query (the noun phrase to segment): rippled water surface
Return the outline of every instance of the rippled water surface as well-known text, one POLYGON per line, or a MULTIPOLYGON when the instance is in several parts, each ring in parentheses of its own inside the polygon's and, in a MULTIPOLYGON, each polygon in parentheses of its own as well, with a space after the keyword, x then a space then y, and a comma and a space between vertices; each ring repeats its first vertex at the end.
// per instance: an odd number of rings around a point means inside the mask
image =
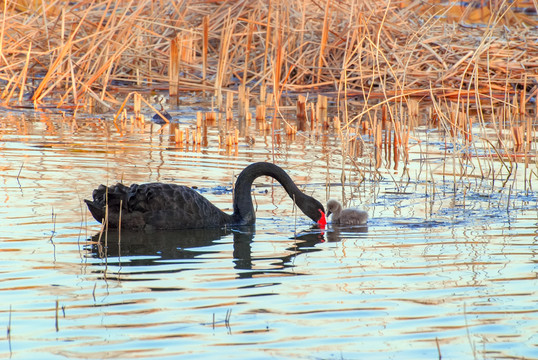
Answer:
MULTIPOLYGON (((65 118, 45 112, 35 114, 7 112, 0 119, 0 250, 2 257, 0 264, 0 358, 35 359, 177 358, 182 355, 189 358, 413 359, 538 358, 538 211, 531 170, 537 171, 534 157, 527 172, 520 162, 517 174, 503 184, 502 173, 495 183, 473 175, 456 177, 441 169, 457 157, 446 155, 446 142, 423 127, 414 134, 424 140, 411 146, 409 169, 377 170, 365 160, 357 157, 358 165, 342 161, 340 137, 326 133, 299 132, 293 139, 281 133, 275 139, 251 125, 241 130, 238 146, 218 146, 219 125, 208 126, 205 145, 177 147, 168 128, 154 125, 116 127, 110 118, 65 118), (231 212, 231 191, 235 175, 254 161, 273 161, 285 169, 304 191, 324 202, 330 197, 367 210, 371 218, 367 227, 315 229, 308 218, 297 212, 284 190, 268 178, 257 179, 253 192, 257 206, 257 226, 234 229, 136 233, 124 232, 99 235, 101 227, 90 215, 82 201, 99 184, 161 181, 192 185, 222 209, 231 212)), ((195 118, 176 112, 181 127, 195 128, 195 118)))

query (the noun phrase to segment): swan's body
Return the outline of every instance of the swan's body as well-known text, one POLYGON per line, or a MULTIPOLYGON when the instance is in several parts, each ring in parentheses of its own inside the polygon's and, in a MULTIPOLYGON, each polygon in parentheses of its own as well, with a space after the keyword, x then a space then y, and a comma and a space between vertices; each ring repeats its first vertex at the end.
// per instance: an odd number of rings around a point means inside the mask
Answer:
POLYGON ((93 191, 93 201, 85 200, 91 213, 96 220, 102 222, 107 216, 109 228, 118 228, 121 220, 121 228, 134 230, 151 229, 178 229, 222 227, 226 225, 251 225, 255 223, 255 213, 251 195, 251 187, 254 180, 259 177, 264 175, 273 177, 281 184, 303 213, 316 222, 325 220, 323 205, 315 199, 301 192, 289 176, 279 167, 270 163, 254 163, 245 168, 238 177, 234 187, 233 214, 228 214, 220 210, 204 197, 194 190, 186 186, 160 183, 134 184, 129 187, 119 183, 109 188, 101 185, 93 191))
POLYGON ((327 216, 332 215, 332 223, 340 225, 363 225, 367 223, 368 217, 368 212, 361 210, 352 208, 346 209, 342 209, 342 205, 336 200, 332 199, 327 202, 327 216))

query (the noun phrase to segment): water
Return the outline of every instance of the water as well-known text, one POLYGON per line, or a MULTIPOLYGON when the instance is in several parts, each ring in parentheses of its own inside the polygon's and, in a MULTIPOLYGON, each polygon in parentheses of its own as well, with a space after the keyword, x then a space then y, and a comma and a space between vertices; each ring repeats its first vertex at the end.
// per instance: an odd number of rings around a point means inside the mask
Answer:
MULTIPOLYGON (((283 133, 273 150, 270 136, 257 131, 254 125, 244 130, 255 142, 242 141, 232 149, 217 146, 218 127, 208 127, 208 146, 176 148, 168 133, 151 124, 117 130, 112 121, 80 117, 76 121, 47 113, 6 113, 0 120, 0 230, 0 298, 1 358, 24 359, 39 357, 43 359, 137 358, 250 359, 280 358, 319 359, 438 359, 501 358, 538 358, 538 214, 536 193, 528 186, 522 169, 507 186, 480 180, 475 176, 460 177, 443 176, 439 170, 444 141, 436 138, 411 150, 409 173, 362 167, 367 174, 365 182, 349 163, 345 165, 345 183, 342 187, 342 162, 339 137, 331 135, 286 137, 283 133), (369 227, 314 229, 309 219, 297 213, 283 189, 266 179, 258 179, 254 191, 258 218, 256 226, 239 229, 136 233, 111 233, 99 239, 100 225, 92 219, 82 202, 99 183, 163 181, 194 185, 221 209, 231 212, 231 190, 234 177, 252 161, 274 161, 286 169, 303 190, 323 201, 331 196, 369 211, 369 227)), ((175 113, 185 127, 193 124, 194 119, 175 113)))

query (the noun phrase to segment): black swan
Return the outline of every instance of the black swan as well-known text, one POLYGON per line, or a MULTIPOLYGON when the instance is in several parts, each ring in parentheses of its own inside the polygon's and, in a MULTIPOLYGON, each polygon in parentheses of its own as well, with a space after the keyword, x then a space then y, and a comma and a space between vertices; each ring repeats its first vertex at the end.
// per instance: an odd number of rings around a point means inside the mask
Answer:
POLYGON ((346 209, 342 209, 342 206, 337 200, 331 199, 327 203, 327 216, 332 215, 332 223, 342 225, 363 225, 367 223, 368 217, 368 213, 365 211, 352 208, 346 209))
POLYGON ((121 228, 133 230, 152 229, 172 229, 207 228, 222 227, 226 225, 251 225, 255 223, 255 213, 251 195, 251 187, 254 180, 262 175, 271 176, 281 184, 303 213, 319 224, 325 226, 325 220, 324 206, 312 197, 302 193, 283 169, 271 163, 259 162, 247 166, 239 175, 235 183, 233 205, 233 214, 228 214, 220 210, 204 197, 194 190, 186 186, 160 183, 134 184, 129 187, 119 183, 111 187, 101 185, 93 191, 93 201, 84 199, 94 218, 100 222, 108 217, 108 228, 118 228, 121 220, 121 228))

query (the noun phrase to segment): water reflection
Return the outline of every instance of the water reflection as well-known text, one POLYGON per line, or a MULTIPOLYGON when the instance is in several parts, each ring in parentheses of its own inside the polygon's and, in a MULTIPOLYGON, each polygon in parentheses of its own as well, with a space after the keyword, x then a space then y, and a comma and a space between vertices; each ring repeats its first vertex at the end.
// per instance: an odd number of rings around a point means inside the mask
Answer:
MULTIPOLYGON (((31 359, 39 352, 45 357, 96 358, 174 358, 196 354, 198 358, 316 357, 321 358, 438 358, 439 350, 445 358, 535 357, 538 329, 536 285, 537 273, 537 199, 531 183, 536 166, 517 166, 516 162, 534 159, 535 146, 513 163, 501 154, 489 156, 491 145, 476 141, 471 160, 458 161, 460 154, 469 152, 443 131, 417 126, 415 135, 422 143, 410 143, 408 170, 401 166, 401 154, 389 165, 368 173, 368 161, 355 158, 366 172, 346 171, 346 182, 342 185, 343 162, 338 150, 343 145, 339 134, 300 136, 290 142, 251 127, 252 143, 228 147, 218 143, 224 128, 208 125, 207 143, 196 145, 176 142, 169 124, 162 131, 148 123, 117 128, 110 120, 76 118, 76 125, 45 113, 34 118, 0 118, 1 203, 0 218, 2 253, 0 297, 3 301, 4 326, 8 327, 14 358, 31 359), (198 185, 219 208, 230 211, 230 194, 216 190, 218 185, 232 186, 234 175, 253 161, 275 161, 292 171, 310 194, 321 199, 335 196, 349 203, 345 206, 363 205, 372 215, 368 228, 342 228, 331 226, 323 233, 314 228, 293 236, 293 206, 284 190, 259 183, 256 195, 258 216, 257 228, 120 234, 110 232, 97 243, 98 234, 87 241, 83 260, 80 256, 81 223, 88 223, 87 231, 98 231, 99 225, 87 218, 80 203, 97 182, 145 182, 158 181, 198 185), (400 172, 385 171, 400 160, 400 172), (234 333, 225 328, 224 316, 234 333), (54 228, 54 243, 48 240, 54 228)), ((375 142, 367 136, 361 150, 368 157, 375 142)), ((190 119, 180 119, 181 129, 197 130, 190 119)), ((497 132, 487 131, 482 135, 494 141, 497 132)), ((0 358, 12 357, 6 347, 0 358)))
POLYGON ((163 231, 147 232, 125 231, 120 232, 112 231, 105 233, 97 233, 89 239, 87 250, 91 250, 92 258, 106 259, 108 265, 129 266, 156 266, 164 264, 163 260, 180 260, 175 262, 179 264, 181 260, 192 259, 203 254, 210 254, 214 252, 205 249, 214 245, 216 240, 229 234, 231 230, 219 229, 191 229, 182 231, 163 231))
POLYGON ((368 225, 354 226, 346 226, 332 225, 327 232, 327 242, 339 242, 344 238, 351 235, 355 236, 359 234, 364 234, 368 233, 368 225))
MULTIPOLYGON (((192 269, 192 264, 196 262, 210 262, 219 257, 231 255, 238 278, 249 278, 269 272, 283 274, 298 275, 288 270, 293 267, 293 259, 302 254, 319 251, 315 246, 320 243, 325 242, 324 233, 313 227, 309 230, 292 237, 293 245, 286 247, 285 251, 271 256, 253 256, 252 245, 255 234, 255 226, 244 226, 224 229, 191 229, 176 231, 137 232, 123 231, 119 233, 111 230, 106 234, 97 233, 89 239, 85 248, 89 256, 95 259, 100 259, 106 261, 95 265, 100 266, 106 265, 108 277, 115 273, 108 268, 118 267, 118 276, 122 267, 148 267, 147 273, 177 272, 192 269), (222 245, 227 243, 226 238, 232 236, 232 254, 228 254, 222 245), (158 270, 161 265, 168 265, 166 271, 158 270), (170 270, 169 265, 178 265, 174 270, 170 270)), ((331 234, 332 241, 338 241, 331 234)))

